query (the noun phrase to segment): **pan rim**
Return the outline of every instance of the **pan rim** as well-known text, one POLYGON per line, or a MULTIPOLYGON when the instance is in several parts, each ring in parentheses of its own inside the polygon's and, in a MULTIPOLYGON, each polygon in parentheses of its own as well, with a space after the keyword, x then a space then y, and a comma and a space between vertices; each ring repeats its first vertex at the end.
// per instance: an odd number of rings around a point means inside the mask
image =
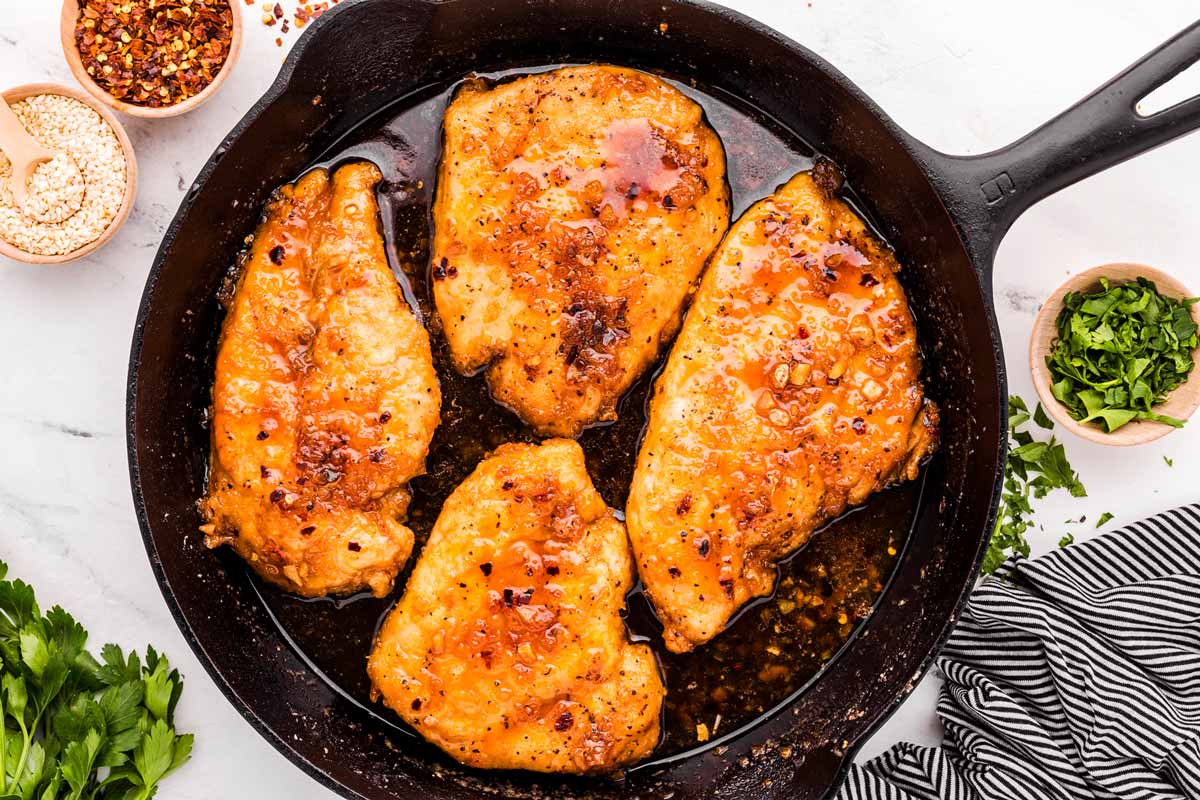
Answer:
MULTIPOLYGON (((325 787, 352 800, 370 799, 334 778, 277 733, 235 689, 192 626, 163 567, 146 507, 136 436, 139 415, 138 392, 145 330, 158 284, 167 261, 167 251, 228 147, 286 93, 298 66, 306 57, 309 44, 342 13, 377 0, 344 0, 308 26, 283 63, 274 81, 222 140, 201 168, 164 232, 143 289, 133 329, 126 386, 126 445, 132 500, 143 542, 157 584, 180 632, 214 684, 251 727, 278 752, 325 787)), ((964 253, 968 254, 987 321, 1002 424, 1008 397, 1006 370, 997 320, 980 272, 989 265, 975 263, 956 216, 946 206, 944 194, 930 178, 936 172, 928 157, 935 152, 900 128, 869 96, 844 74, 818 54, 763 22, 709 0, 660 0, 665 5, 694 8, 777 43, 810 63, 866 109, 916 162, 952 224, 964 253)), ((960 616, 975 580, 964 582, 933 644, 909 680, 878 714, 858 727, 856 739, 840 750, 840 762, 828 790, 831 794, 844 779, 858 751, 898 709, 933 666, 960 616)), ((1008 437, 1000 436, 993 471, 994 478, 983 531, 990 533, 997 511, 1008 437)), ((472 0, 393 0, 418 7, 462 5, 472 0)), ((988 537, 980 535, 971 572, 977 577, 988 537)), ((690 751, 658 760, 660 767, 675 764, 696 754, 690 751)), ((760 722, 786 709, 804 692, 796 692, 760 722)), ((867 625, 865 621, 847 643, 847 647, 867 625)), ((810 689, 828 664, 805 686, 810 689)), ((848 648, 841 648, 830 664, 848 648)), ((556 0, 534 0, 553 5, 556 0)))

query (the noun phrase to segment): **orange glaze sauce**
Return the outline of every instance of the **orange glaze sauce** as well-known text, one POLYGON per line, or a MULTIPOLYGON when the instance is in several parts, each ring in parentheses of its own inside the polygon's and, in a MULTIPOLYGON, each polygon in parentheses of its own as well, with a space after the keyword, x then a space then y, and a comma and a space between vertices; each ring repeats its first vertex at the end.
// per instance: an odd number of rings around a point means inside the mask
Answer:
MULTIPOLYGON (((631 210, 646 210, 651 202, 675 203, 670 192, 678 188, 685 169, 674 161, 663 138, 648 119, 632 119, 613 122, 604 134, 601 150, 604 161, 594 165, 580 164, 548 153, 534 158, 518 158, 506 169, 520 176, 514 183, 519 186, 526 179, 542 190, 552 186, 583 199, 580 208, 596 208, 598 213, 563 222, 567 227, 598 227, 604 221, 625 218, 631 210)), ((572 203, 564 203, 564 208, 572 207, 572 203)))
MULTIPOLYGON (((833 523, 827 535, 819 535, 783 566, 775 595, 749 604, 725 632, 692 654, 674 655, 661 648, 660 628, 639 588, 630 595, 627 621, 632 634, 654 645, 668 686, 662 743, 656 753, 663 757, 713 743, 771 710, 804 686, 848 639, 882 590, 911 525, 922 487, 918 480, 873 496, 861 509, 833 523)), ((398 101, 336 144, 320 162, 329 166, 354 157, 372 159, 386 175, 379 191, 385 240, 404 294, 430 328, 443 397, 442 421, 427 461, 427 474, 413 481, 408 523, 417 536, 416 557, 446 496, 488 452, 506 441, 536 441, 536 437, 489 398, 482 376, 464 377, 454 373, 430 303, 429 255, 430 215, 439 152, 441 116, 454 87, 448 86, 398 101)), ((393 601, 365 597, 336 601, 304 601, 264 588, 261 597, 286 635, 338 693, 364 706, 386 723, 407 730, 391 712, 372 702, 364 664, 377 625, 393 601)), ((675 86, 701 104, 726 147, 734 217, 798 172, 811 167, 813 151, 793 134, 763 121, 737 100, 676 81, 675 86)), ((644 422, 648 380, 642 380, 621 400, 617 422, 587 430, 580 439, 594 484, 611 507, 623 509, 644 422)), ((603 199, 619 214, 629 201, 627 184, 639 183, 638 203, 671 181, 670 167, 653 161, 656 150, 641 121, 630 121, 628 127, 609 132, 614 147, 637 153, 619 173, 605 175, 603 199)), ((848 279, 838 284, 839 300, 851 311, 864 296, 848 279)), ((764 395, 768 374, 731 371, 732 375, 764 395)), ((780 265, 771 290, 786 292, 796 279, 780 265)), ((533 161, 524 162, 536 178, 551 170, 533 161)), ((886 322, 887 309, 875 310, 875 322, 886 322)), ((402 588, 407 571, 396 582, 402 588)))

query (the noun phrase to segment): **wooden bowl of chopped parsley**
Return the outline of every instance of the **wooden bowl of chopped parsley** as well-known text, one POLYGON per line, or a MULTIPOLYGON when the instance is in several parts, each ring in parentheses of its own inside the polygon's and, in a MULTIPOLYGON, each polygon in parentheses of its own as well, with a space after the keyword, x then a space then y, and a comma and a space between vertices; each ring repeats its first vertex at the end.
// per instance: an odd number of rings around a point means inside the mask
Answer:
POLYGON ((1104 444, 1127 446, 1152 441, 1182 426, 1200 404, 1200 382, 1190 380, 1196 362, 1200 316, 1196 298, 1179 282, 1160 270, 1140 264, 1116 263, 1093 268, 1072 277, 1044 303, 1036 320, 1030 346, 1030 358, 1035 388, 1045 408, 1063 427, 1088 440, 1104 444))

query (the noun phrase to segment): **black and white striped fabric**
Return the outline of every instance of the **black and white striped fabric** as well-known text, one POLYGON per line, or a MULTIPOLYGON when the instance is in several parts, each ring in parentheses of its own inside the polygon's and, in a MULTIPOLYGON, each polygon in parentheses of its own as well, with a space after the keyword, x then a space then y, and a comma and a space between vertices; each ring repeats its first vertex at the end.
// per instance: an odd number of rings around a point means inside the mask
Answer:
POLYGON ((946 678, 937 709, 946 733, 941 749, 901 744, 866 764, 854 766, 837 800, 1165 800, 1177 798, 1200 800, 1200 505, 1189 505, 1032 560, 1016 558, 979 585, 937 664, 946 678))

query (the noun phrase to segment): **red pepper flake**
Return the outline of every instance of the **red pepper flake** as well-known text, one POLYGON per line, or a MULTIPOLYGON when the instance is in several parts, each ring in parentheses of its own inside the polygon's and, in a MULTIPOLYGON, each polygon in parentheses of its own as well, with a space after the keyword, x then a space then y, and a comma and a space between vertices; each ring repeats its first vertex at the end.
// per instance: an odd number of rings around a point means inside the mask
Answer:
POLYGON ((412 701, 411 706, 411 710, 417 711, 421 709, 422 705, 422 700, 419 698, 417 698, 412 701))
POLYGON ((535 590, 531 587, 521 590, 515 590, 511 588, 505 588, 503 591, 503 597, 505 605, 509 607, 528 605, 531 601, 535 590))
POLYGON ((485 577, 490 575, 492 571, 492 564, 489 562, 483 562, 479 567, 481 571, 485 577))
POLYGON ((233 10, 228 0, 130 0, 121 4, 110 0, 81 0, 75 27, 75 43, 84 69, 99 86, 117 99, 134 105, 155 108, 172 106, 198 94, 211 84, 227 60, 232 40, 233 10))
POLYGON ((571 728, 574 722, 572 713, 569 711, 564 711, 557 719, 554 726, 556 731, 563 732, 571 728))
MULTIPOLYGON (((327 0, 324 2, 311 2, 306 0, 297 4, 296 9, 292 17, 297 28, 303 28, 307 23, 316 19, 333 6, 337 4, 340 0, 327 0)), ((277 3, 276 8, 281 8, 277 3)), ((286 22, 284 30, 286 32, 286 22)))
POLYGON ((356 542, 350 541, 347 546, 349 550, 353 552, 357 552, 361 551, 361 546, 356 542))
POLYGON ((317 526, 311 525, 301 527, 300 531, 301 535, 308 536, 315 532, 317 526))
POLYGON ((390 412, 384 410, 379 416, 379 423, 385 424, 390 420, 392 416, 390 412))
POLYGON ((276 488, 270 493, 269 498, 270 502, 274 503, 278 503, 284 499, 286 492, 281 488, 276 488))
POLYGON ((867 287, 875 287, 879 282, 871 273, 864 273, 860 279, 860 286, 867 287))
POLYGON ((284 15, 283 7, 278 3, 276 3, 273 9, 273 13, 276 19, 282 19, 284 15))
POLYGON ((857 417, 852 420, 851 426, 856 434, 861 435, 866 432, 866 425, 864 419, 860 417, 857 417))

